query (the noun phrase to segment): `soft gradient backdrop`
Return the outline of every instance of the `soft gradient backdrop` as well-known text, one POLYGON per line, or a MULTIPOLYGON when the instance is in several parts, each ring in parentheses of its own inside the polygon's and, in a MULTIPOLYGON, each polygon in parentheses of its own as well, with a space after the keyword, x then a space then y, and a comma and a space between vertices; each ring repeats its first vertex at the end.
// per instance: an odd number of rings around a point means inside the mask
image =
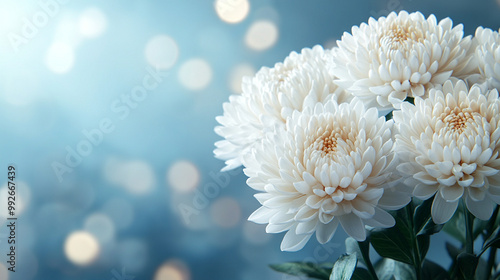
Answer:
MULTIPOLYGON (((223 163, 213 157, 214 142, 221 139, 213 131, 216 116, 222 114, 222 104, 232 94, 238 94, 242 75, 252 75, 262 66, 271 66, 282 60, 291 52, 319 44, 331 48, 346 30, 373 17, 385 16, 392 10, 420 11, 427 16, 432 13, 439 19, 450 16, 455 24, 463 23, 466 35, 472 34, 478 25, 498 30, 500 26, 500 1, 476 1, 454 0, 438 1, 384 0, 326 1, 269 0, 251 1, 238 0, 118 1, 95 1, 48 0, 30 1, 0 0, 0 273, 0 279, 83 280, 164 280, 215 279, 219 280, 292 279, 271 271, 267 264, 289 261, 333 262, 344 250, 345 235, 340 229, 330 244, 322 246, 313 238, 301 252, 287 253, 278 250, 282 235, 267 235, 263 227, 245 220, 258 206, 241 170, 220 174, 223 163), (7 272, 7 168, 10 163, 17 168, 17 198, 16 273, 7 272)), ((444 249, 445 233, 433 238, 429 258, 444 265, 450 263, 444 249)))

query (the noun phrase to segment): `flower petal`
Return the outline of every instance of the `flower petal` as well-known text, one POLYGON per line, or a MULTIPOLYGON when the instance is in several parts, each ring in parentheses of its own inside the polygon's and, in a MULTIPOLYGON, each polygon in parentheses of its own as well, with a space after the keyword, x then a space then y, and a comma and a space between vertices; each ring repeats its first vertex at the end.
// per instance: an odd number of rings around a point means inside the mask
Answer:
POLYGON ((347 234, 352 237, 358 241, 364 241, 366 238, 366 233, 364 225, 360 218, 354 214, 350 213, 345 215, 339 216, 340 224, 341 222, 342 227, 347 234))
POLYGON ((297 251, 303 248, 312 235, 313 234, 307 234, 299 235, 295 233, 295 228, 291 228, 285 235, 283 239, 280 247, 282 251, 291 251, 289 252, 297 251))
POLYGON ((493 212, 494 208, 494 203, 488 198, 483 199, 485 200, 479 201, 475 201, 468 196, 467 196, 466 200, 466 204, 467 208, 473 215, 479 219, 484 220, 488 220, 491 216, 493 212))
POLYGON ((452 217, 456 210, 458 205, 459 200, 452 202, 448 202, 442 198, 440 194, 436 194, 432 204, 431 213, 432 218, 435 224, 443 224, 445 223, 452 217))

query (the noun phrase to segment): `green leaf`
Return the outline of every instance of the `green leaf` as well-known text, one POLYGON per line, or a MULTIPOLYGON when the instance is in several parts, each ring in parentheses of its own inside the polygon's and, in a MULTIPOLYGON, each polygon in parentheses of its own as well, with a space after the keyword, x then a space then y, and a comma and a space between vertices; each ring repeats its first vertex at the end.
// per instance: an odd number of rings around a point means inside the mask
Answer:
POLYGON ((295 276, 305 276, 318 279, 329 280, 330 270, 324 268, 314 263, 288 262, 290 263, 277 264, 273 264, 269 267, 276 271, 295 276))
POLYGON ((500 248, 500 227, 497 227, 494 232, 485 240, 483 248, 483 251, 490 247, 499 248, 500 248))
POLYGON ((451 219, 445 224, 443 230, 450 235, 459 241, 463 244, 465 243, 466 237, 465 239, 466 233, 465 229, 466 229, 463 213, 463 211, 462 207, 458 207, 455 213, 451 219))
POLYGON ((387 121, 393 118, 393 113, 391 110, 386 116, 385 114, 386 121, 387 121))
POLYGON ((374 248, 380 256, 392 259, 409 264, 413 264, 413 261, 411 247, 411 242, 396 226, 388 229, 376 229, 371 231, 370 237, 371 243, 374 248))
POLYGON ((412 104, 414 104, 414 98, 412 97, 408 97, 403 101, 406 101, 412 104))
POLYGON ((475 255, 464 252, 463 252, 458 255, 457 260, 458 265, 460 274, 463 280, 464 279, 472 279, 475 273, 475 269, 477 265, 478 261, 478 259, 475 255))
POLYGON ((442 267, 435 263, 428 260, 425 260, 423 264, 422 271, 422 279, 431 280, 449 280, 450 278, 446 270, 442 267))
POLYGON ((474 241, 479 235, 484 234, 486 234, 486 230, 488 227, 490 222, 495 222, 493 221, 488 220, 484 221, 479 219, 475 219, 473 227, 474 241))
POLYGON ((406 208, 404 208, 397 212, 395 219, 396 223, 395 227, 397 227, 401 233, 402 234, 409 240, 411 240, 411 239, 414 234, 413 230, 412 221, 411 222, 412 217, 408 215, 406 208))
POLYGON ((366 269, 358 267, 357 267, 354 272, 351 278, 351 280, 373 280, 373 278, 370 273, 366 269))
POLYGON ((349 255, 344 255, 339 258, 334 265, 332 272, 330 276, 330 280, 350 280, 355 270, 357 263, 357 259, 356 254, 353 254, 349 255))
POLYGON ((358 258, 358 263, 363 263, 361 264, 366 265, 363 258, 363 254, 358 244, 358 241, 351 237, 347 237, 345 241, 346 253, 348 254, 352 254, 356 253, 356 254, 358 258))
POLYGON ((430 242, 430 236, 428 235, 418 235, 417 237, 418 247, 419 245, 420 258, 422 262, 424 260, 429 248, 430 242))
POLYGON ((431 235, 436 233, 440 231, 444 226, 443 224, 439 225, 435 224, 432 219, 431 213, 431 209, 433 200, 433 198, 429 198, 429 199, 423 202, 418 206, 416 207, 414 215, 414 222, 415 232, 419 235, 431 235))
POLYGON ((482 258, 479 258, 478 263, 475 274, 475 279, 486 279, 486 275, 490 275, 491 273, 491 271, 488 272, 488 266, 487 261, 482 258))
POLYGON ((380 280, 416 280, 416 275, 413 266, 390 259, 384 258, 379 261, 375 266, 375 269, 380 280))

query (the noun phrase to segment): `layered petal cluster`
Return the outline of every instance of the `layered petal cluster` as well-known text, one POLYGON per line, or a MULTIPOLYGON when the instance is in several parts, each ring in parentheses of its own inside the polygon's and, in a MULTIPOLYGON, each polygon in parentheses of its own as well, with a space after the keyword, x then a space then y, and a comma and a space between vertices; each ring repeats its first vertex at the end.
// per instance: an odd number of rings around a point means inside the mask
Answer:
POLYGON ((398 166, 398 170, 408 178, 404 182, 414 188, 413 195, 421 199, 428 199, 434 196, 431 212, 434 223, 441 224, 447 222, 455 212, 461 198, 463 198, 469 211, 478 218, 485 220, 489 219, 496 204, 500 204, 500 157, 500 102, 497 90, 483 91, 480 86, 474 85, 470 90, 463 81, 453 82, 447 81, 441 90, 431 89, 427 99, 415 98, 415 105, 406 102, 401 105, 401 111, 394 111, 394 120, 399 131, 396 137, 396 151, 403 163, 398 166))
POLYGON ((500 37, 499 32, 494 31, 488 28, 478 27, 475 34, 475 39, 478 45, 476 49, 476 55, 479 66, 479 69, 483 77, 487 82, 489 88, 491 89, 495 88, 500 91, 500 37))
POLYGON ((349 103, 339 104, 332 100, 325 104, 319 103, 301 112, 294 110, 285 127, 275 133, 267 136, 245 160, 245 173, 249 178, 246 184, 261 192, 254 196, 263 205, 251 215, 249 220, 263 224, 268 224, 266 230, 269 234, 287 231, 281 245, 281 250, 292 251, 300 250, 315 232, 319 243, 326 243, 332 238, 339 224, 349 235, 358 240, 366 239, 365 225, 376 227, 392 227, 396 221, 384 209, 396 210, 410 202, 410 194, 397 190, 394 186, 397 179, 395 175, 397 162, 393 149, 392 121, 386 122, 384 117, 379 118, 377 108, 366 109, 362 101, 355 99, 349 103))
POLYGON ((325 102, 331 99, 341 102, 345 102, 351 100, 351 95, 338 87, 334 82, 334 78, 328 71, 327 63, 332 60, 330 51, 326 51, 320 46, 316 46, 312 49, 306 48, 299 53, 293 52, 282 63, 278 63, 272 68, 262 67, 253 78, 247 77, 243 80, 242 89, 242 95, 231 95, 228 102, 223 105, 224 115, 216 118, 221 125, 215 128, 215 132, 226 139, 216 142, 215 157, 226 161, 226 167, 222 170, 229 170, 238 167, 243 164, 243 158, 255 145, 261 142, 265 134, 273 130, 275 126, 284 126, 286 119, 295 110, 301 111, 308 106, 313 106, 318 102, 325 102))
POLYGON ((426 96, 426 90, 441 85, 452 76, 467 76, 475 72, 477 68, 474 60, 471 36, 463 37, 463 25, 453 26, 451 19, 445 18, 438 23, 434 15, 430 15, 427 19, 419 12, 410 13, 402 11, 398 14, 392 12, 386 17, 382 17, 377 20, 370 18, 368 22, 352 28, 352 34, 344 33, 335 51, 331 71, 338 79, 337 84, 353 93, 369 105, 389 110, 393 108, 399 109, 401 103, 408 97, 422 97, 426 96))

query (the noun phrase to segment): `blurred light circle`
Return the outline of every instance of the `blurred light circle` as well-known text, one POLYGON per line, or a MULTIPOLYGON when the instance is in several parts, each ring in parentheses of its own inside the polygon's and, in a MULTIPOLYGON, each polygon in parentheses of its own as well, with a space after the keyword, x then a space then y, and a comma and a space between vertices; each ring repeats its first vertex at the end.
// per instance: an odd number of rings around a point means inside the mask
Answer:
POLYGON ((137 239, 128 239, 121 243, 118 250, 119 254, 119 259, 122 267, 126 267, 128 271, 135 273, 139 272, 145 267, 148 262, 148 249, 147 245, 143 240, 137 239))
POLYGON ((160 266, 156 272, 154 278, 154 280, 189 280, 190 278, 189 272, 186 267, 182 262, 178 261, 168 261, 160 266))
POLYGON ((240 93, 242 92, 242 88, 241 86, 243 77, 247 76, 251 77, 255 75, 255 70, 252 65, 246 64, 240 64, 235 67, 231 72, 229 82, 230 89, 235 93, 240 93))
POLYGON ((0 263, 0 279, 8 280, 9 279, 9 275, 8 270, 4 264, 0 263))
POLYGON ((257 21, 252 24, 248 30, 245 36, 245 44, 250 48, 254 50, 260 51, 265 50, 273 46, 277 42, 278 36, 278 28, 273 22, 265 20, 260 20, 262 21, 257 21))
POLYGON ((109 242, 113 240, 115 235, 115 227, 112 220, 106 215, 101 213, 96 213, 91 215, 85 220, 84 225, 84 229, 88 232, 95 236, 101 243, 105 243, 109 242))
POLYGON ((175 40, 170 37, 166 35, 158 35, 149 40, 146 46, 145 50, 145 54, 147 62, 153 67, 160 69, 168 69, 172 67, 176 62, 179 54, 178 46, 175 40))
MULTIPOLYGON (((31 199, 31 192, 28 185, 22 181, 18 181, 15 186, 15 213, 17 217, 23 214, 23 213, 30 203, 31 199)), ((6 218, 10 217, 8 207, 8 199, 9 195, 8 193, 9 191, 7 183, 0 188, 0 218, 6 218)))
POLYGON ((69 72, 72 68, 74 64, 75 57, 74 56, 74 50, 69 44, 61 42, 54 42, 49 48, 46 54, 45 58, 45 62, 48 68, 55 73, 59 74, 63 74, 69 72))
POLYGON ((218 225, 222 227, 227 228, 233 227, 237 225, 241 218, 241 210, 240 206, 237 201, 228 197, 218 199, 218 200, 213 203, 210 210, 211 216, 214 222, 218 225))
POLYGON ((61 42, 67 44, 73 48, 79 45, 83 39, 83 35, 80 30, 80 26, 79 19, 75 15, 71 14, 63 14, 59 20, 55 30, 54 37, 57 42, 61 42))
POLYGON ((113 198, 107 201, 102 210, 107 216, 111 218, 117 229, 124 229, 130 226, 133 220, 134 216, 134 210, 131 204, 127 201, 123 199, 119 198, 113 198))
POLYGON ((200 174, 198 168, 194 164, 190 162, 185 160, 181 160, 174 163, 169 169, 167 175, 167 180, 169 184, 173 187, 173 189, 179 192, 189 192, 194 190, 198 185, 200 181, 200 174))
POLYGON ((191 59, 183 63, 179 71, 179 80, 183 86, 190 90, 199 90, 205 88, 210 83, 212 79, 213 73, 212 69, 209 63, 205 60, 196 58, 197 59, 191 59))
POLYGON ((98 256, 100 251, 100 247, 98 242, 96 238, 91 234, 87 232, 83 231, 77 231, 70 234, 67 238, 64 245, 64 251, 67 258, 73 263, 80 266, 85 266, 90 264, 95 261, 98 256))
POLYGON ((138 194, 142 194, 149 193, 153 188, 155 179, 154 178, 154 173, 152 167, 147 163, 143 161, 131 161, 126 163, 122 166, 122 170, 124 177, 123 183, 128 190, 132 193, 138 194))
POLYGON ((86 37, 90 38, 94 38, 98 37, 103 34, 107 27, 107 20, 105 15, 97 8, 93 7, 87 9, 83 11, 79 19, 79 29, 81 34, 86 37))
POLYGON ((106 177, 110 182, 121 186, 131 193, 136 194, 147 194, 153 189, 155 182, 155 175, 151 166, 146 162, 138 160, 128 161, 122 161, 111 159, 106 164, 104 172, 106 177))
POLYGON ((216 0, 215 5, 215 9, 217 14, 220 18, 222 20, 229 23, 237 23, 243 21, 247 17, 250 10, 250 5, 248 0, 216 0))
POLYGON ((270 239, 271 235, 267 234, 265 230, 265 226, 260 224, 256 224, 248 221, 243 224, 243 234, 245 238, 248 242, 252 244, 259 245, 267 243, 270 239))

